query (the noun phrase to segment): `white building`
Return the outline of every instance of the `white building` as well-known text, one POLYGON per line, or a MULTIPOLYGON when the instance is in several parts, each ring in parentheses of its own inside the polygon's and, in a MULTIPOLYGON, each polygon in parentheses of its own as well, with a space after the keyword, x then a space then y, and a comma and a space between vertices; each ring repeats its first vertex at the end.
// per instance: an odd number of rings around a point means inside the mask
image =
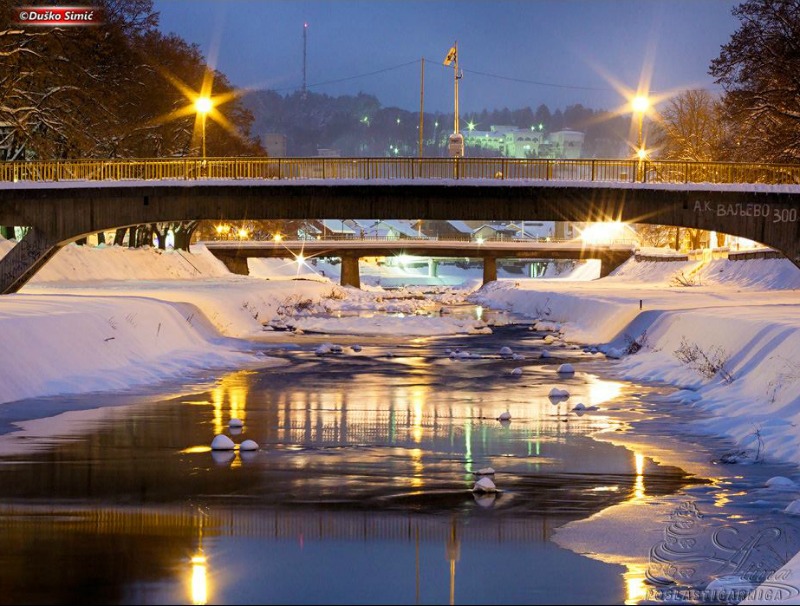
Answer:
POLYGON ((513 126, 501 125, 492 125, 489 131, 467 130, 463 132, 468 155, 470 149, 478 149, 500 157, 524 159, 529 158, 580 158, 585 135, 581 132, 568 129, 547 134, 532 127, 528 129, 521 129, 513 126))

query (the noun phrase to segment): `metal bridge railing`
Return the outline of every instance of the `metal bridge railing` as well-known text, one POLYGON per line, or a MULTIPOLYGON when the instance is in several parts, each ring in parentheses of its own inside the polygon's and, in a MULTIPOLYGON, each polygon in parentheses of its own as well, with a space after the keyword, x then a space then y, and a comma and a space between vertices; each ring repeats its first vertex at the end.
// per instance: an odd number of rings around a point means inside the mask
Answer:
POLYGON ((800 184, 800 165, 715 162, 648 161, 603 159, 530 159, 482 158, 208 158, 109 160, 86 159, 51 161, 0 162, 0 182, 113 181, 144 180, 229 180, 252 179, 301 180, 318 179, 367 181, 375 179, 394 180, 437 179, 519 180, 666 183, 727 183, 800 184))

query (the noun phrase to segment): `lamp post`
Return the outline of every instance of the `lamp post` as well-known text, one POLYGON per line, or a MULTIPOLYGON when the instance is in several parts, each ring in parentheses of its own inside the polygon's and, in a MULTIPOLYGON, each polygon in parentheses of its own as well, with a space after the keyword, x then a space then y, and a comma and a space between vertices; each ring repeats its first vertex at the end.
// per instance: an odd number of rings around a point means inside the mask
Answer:
POLYGON ((201 115, 202 129, 202 154, 203 162, 205 165, 206 157, 206 120, 207 114, 211 111, 213 104, 210 98, 202 96, 197 98, 194 105, 196 110, 201 115))
POLYGON ((643 122, 644 116, 650 105, 649 98, 645 95, 638 95, 631 100, 632 108, 635 114, 638 114, 638 132, 636 148, 637 166, 637 180, 644 180, 644 167, 642 163, 646 158, 646 153, 643 142, 643 122))
POLYGON ((638 134, 636 150, 639 159, 643 159, 644 151, 642 134, 643 128, 643 119, 645 114, 650 106, 650 102, 648 97, 644 95, 637 95, 630 103, 635 114, 638 114, 638 134))

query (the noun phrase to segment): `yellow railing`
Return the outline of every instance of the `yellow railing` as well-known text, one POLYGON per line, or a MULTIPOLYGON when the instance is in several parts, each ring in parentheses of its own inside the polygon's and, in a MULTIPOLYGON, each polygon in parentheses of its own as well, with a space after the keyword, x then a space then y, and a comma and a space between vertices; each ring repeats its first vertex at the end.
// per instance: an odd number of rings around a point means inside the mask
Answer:
POLYGON ((93 159, 56 161, 0 162, 0 182, 111 181, 141 180, 256 179, 301 180, 310 179, 364 180, 383 179, 477 179, 665 183, 737 183, 800 184, 800 166, 792 165, 707 162, 649 161, 602 159, 575 159, 571 160, 482 158, 327 158, 244 158, 97 160, 93 159))

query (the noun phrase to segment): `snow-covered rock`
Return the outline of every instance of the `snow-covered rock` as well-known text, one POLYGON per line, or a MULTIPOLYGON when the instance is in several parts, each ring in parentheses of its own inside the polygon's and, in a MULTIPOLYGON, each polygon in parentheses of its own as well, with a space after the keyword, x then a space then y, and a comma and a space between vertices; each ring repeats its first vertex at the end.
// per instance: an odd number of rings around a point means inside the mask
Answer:
POLYGON ((473 472, 474 475, 480 476, 489 475, 493 475, 495 474, 495 470, 491 467, 486 467, 473 472))
POLYGON ((494 493, 498 491, 493 481, 488 477, 482 477, 476 481, 473 487, 472 492, 490 493, 494 493))
POLYGON ((218 434, 213 438, 211 445, 211 450, 233 450, 235 446, 234 442, 227 436, 223 434, 218 434))
POLYGON ((497 417, 497 420, 502 421, 509 421, 511 420, 511 416, 510 412, 506 411, 502 413, 497 417))
POLYGON ((244 424, 242 420, 237 418, 231 418, 229 422, 229 427, 232 428, 239 428, 243 427, 244 424))
POLYGON ((796 499, 789 504, 784 510, 785 513, 793 515, 800 515, 800 499, 796 499))
POLYGON ((551 356, 550 352, 547 350, 542 350, 540 356, 542 358, 550 358, 551 356))
POLYGON ((516 367, 510 371, 510 375, 516 377, 518 377, 522 375, 522 368, 518 367, 516 367))
POLYGON ((333 343, 323 343, 318 346, 315 350, 315 354, 319 356, 325 355, 329 354, 333 352, 333 343))
POLYGON ((240 446, 240 451, 254 451, 259 449, 259 445, 253 439, 249 439, 243 441, 240 446))
POLYGON ((551 399, 556 398, 567 398, 570 396, 570 392, 568 390, 559 388, 553 387, 550 391, 548 395, 551 399))
POLYGON ((572 364, 566 363, 559 365, 557 372, 559 374, 574 374, 575 370, 572 364))
POLYGON ((500 349, 500 356, 505 357, 509 357, 513 355, 513 352, 511 348, 507 346, 505 346, 500 349))
POLYGON ((362 350, 362 346, 358 344, 355 344, 351 346, 352 351, 357 352, 363 351, 362 350))
POLYGON ((790 491, 798 489, 798 485, 792 480, 788 478, 781 476, 776 476, 771 478, 765 482, 765 486, 775 490, 790 491))

